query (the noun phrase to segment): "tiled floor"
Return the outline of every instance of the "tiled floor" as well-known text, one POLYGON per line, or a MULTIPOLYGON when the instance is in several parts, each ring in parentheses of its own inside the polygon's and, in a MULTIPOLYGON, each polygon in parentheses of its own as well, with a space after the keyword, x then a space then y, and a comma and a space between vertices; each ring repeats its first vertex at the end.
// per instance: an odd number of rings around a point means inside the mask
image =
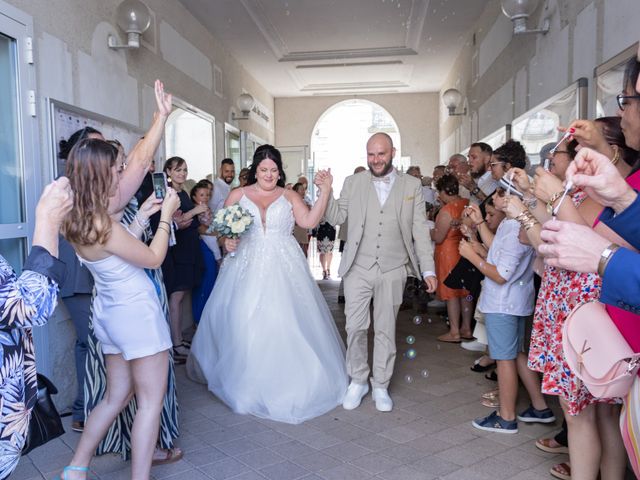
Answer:
MULTIPOLYGON (((475 429, 469 423, 474 417, 489 413, 480 403, 480 394, 496 385, 468 369, 477 355, 454 345, 437 343, 434 338, 447 329, 438 315, 422 314, 420 324, 414 324, 414 312, 406 310, 400 313, 397 331, 398 359, 390 391, 396 407, 390 414, 376 411, 369 395, 358 409, 347 412, 340 407, 321 417, 297 426, 293 426, 234 414, 203 387, 188 380, 182 366, 176 370, 179 384, 181 435, 177 443, 185 452, 184 458, 177 463, 152 468, 153 477, 159 479, 225 479, 244 480, 263 479, 284 480, 303 479, 346 480, 374 479, 391 480, 443 479, 460 480, 508 479, 519 480, 547 479, 550 466, 567 458, 547 454, 535 449, 534 440, 539 435, 550 435, 559 425, 546 426, 521 424, 518 435, 493 434, 475 429), (415 348, 416 358, 410 359, 403 355, 410 348, 415 348), (408 335, 416 338, 413 346, 407 343, 408 335)), ((16 480, 53 478, 69 460, 80 434, 70 432, 25 456, 11 478, 16 480)), ((112 454, 94 459, 92 469, 98 479, 116 480, 129 478, 129 465, 112 454)), ((320 285, 330 305, 339 328, 344 331, 344 317, 341 306, 336 303, 338 282, 321 280, 320 285)), ((526 400, 522 394, 521 407, 526 407, 526 400)))

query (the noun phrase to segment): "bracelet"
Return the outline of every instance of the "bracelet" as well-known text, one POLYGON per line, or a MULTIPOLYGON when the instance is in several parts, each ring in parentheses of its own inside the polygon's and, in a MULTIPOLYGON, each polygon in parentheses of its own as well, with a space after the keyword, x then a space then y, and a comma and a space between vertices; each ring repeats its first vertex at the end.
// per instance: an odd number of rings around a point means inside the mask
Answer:
POLYGON ((483 224, 487 222, 484 220, 482 220, 482 221, 474 225, 477 227, 478 227, 483 224))
POLYGON ((562 191, 557 192, 551 196, 550 200, 548 201, 546 205, 546 209, 549 214, 553 214, 554 204, 563 194, 565 190, 560 190, 562 191))
POLYGON ((612 145, 612 147, 614 150, 614 156, 611 160, 611 164, 615 166, 618 162, 621 156, 619 147, 616 145, 612 145))
POLYGON ((470 194, 476 196, 480 191, 480 189, 477 185, 475 188, 470 191, 470 194))
POLYGON ((145 222, 141 222, 137 214, 133 217, 135 221, 142 230, 146 230, 146 229, 149 225, 149 220, 148 218, 145 222))
POLYGON ((603 277, 607 266, 613 255, 620 247, 617 243, 612 243, 605 248, 601 254, 600 259, 598 263, 597 272, 600 277, 603 277))
POLYGON ((531 195, 527 198, 523 197, 522 201, 525 206, 530 209, 535 209, 537 206, 537 202, 538 198, 533 195, 531 195))
POLYGON ((171 228, 171 224, 170 223, 166 221, 160 220, 159 223, 160 224, 164 223, 165 224, 170 228, 171 228))
POLYGON ((158 230, 165 231, 169 236, 170 234, 170 230, 168 228, 164 227, 163 227, 159 225, 157 229, 158 230))

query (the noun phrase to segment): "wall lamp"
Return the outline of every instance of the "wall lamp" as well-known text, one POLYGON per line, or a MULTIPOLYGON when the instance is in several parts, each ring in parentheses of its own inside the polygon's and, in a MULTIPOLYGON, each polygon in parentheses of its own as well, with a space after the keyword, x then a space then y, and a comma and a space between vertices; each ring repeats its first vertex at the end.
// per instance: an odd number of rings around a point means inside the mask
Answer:
POLYGON ((539 0, 501 0, 502 11, 513 23, 513 35, 534 34, 546 34, 550 28, 550 20, 548 17, 543 20, 542 28, 533 30, 527 30, 527 20, 531 14, 535 11, 539 3, 539 0))
POLYGON ((150 27, 151 17, 149 9, 141 0, 125 0, 117 7, 116 14, 117 25, 127 33, 127 45, 118 44, 119 40, 113 35, 108 35, 108 46, 113 49, 135 49, 140 47, 140 36, 150 27))
POLYGON ((232 112, 232 120, 248 120, 251 111, 255 103, 254 98, 250 94, 246 93, 242 93, 237 100, 237 105, 240 110, 242 114, 241 116, 236 116, 235 112, 232 112))
POLYGON ((454 88, 450 88, 443 93, 442 98, 444 105, 447 107, 449 116, 459 116, 466 115, 467 111, 466 106, 462 112, 456 112, 456 109, 461 105, 462 101, 462 94, 458 90, 454 88))

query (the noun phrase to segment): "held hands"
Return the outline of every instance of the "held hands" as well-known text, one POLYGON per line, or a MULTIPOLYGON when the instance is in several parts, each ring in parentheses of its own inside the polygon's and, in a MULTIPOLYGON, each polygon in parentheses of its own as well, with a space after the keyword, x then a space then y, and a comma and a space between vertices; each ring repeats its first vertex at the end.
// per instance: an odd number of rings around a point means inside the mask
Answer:
POLYGON ((565 173, 567 180, 571 180, 575 186, 580 187, 594 200, 602 205, 614 208, 618 214, 635 200, 636 194, 607 157, 589 148, 584 148, 579 151, 574 161, 570 163, 565 173))
POLYGON ((154 86, 156 100, 158 112, 158 114, 164 117, 168 117, 172 110, 172 95, 164 92, 164 84, 160 80, 156 80, 154 86))
POLYGON ((321 170, 317 172, 315 176, 314 183, 322 192, 327 192, 327 193, 331 190, 333 179, 330 168, 326 170, 321 170))
POLYGON ((535 171, 533 193, 537 198, 546 203, 551 199, 553 195, 560 191, 564 188, 561 180, 557 177, 541 167, 537 167, 535 171))
POLYGON ((48 224, 57 229, 59 228, 66 215, 71 209, 73 205, 73 192, 71 188, 67 177, 62 176, 48 185, 44 188, 36 207, 36 223, 48 224))

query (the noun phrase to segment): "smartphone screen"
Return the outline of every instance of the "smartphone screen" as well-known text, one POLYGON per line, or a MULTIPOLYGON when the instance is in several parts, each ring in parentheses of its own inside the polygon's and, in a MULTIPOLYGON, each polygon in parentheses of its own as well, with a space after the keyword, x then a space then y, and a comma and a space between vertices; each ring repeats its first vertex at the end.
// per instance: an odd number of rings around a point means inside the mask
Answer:
POLYGON ((161 199, 165 198, 167 184, 166 181, 166 177, 164 171, 159 173, 153 173, 152 176, 154 192, 156 198, 161 199))

